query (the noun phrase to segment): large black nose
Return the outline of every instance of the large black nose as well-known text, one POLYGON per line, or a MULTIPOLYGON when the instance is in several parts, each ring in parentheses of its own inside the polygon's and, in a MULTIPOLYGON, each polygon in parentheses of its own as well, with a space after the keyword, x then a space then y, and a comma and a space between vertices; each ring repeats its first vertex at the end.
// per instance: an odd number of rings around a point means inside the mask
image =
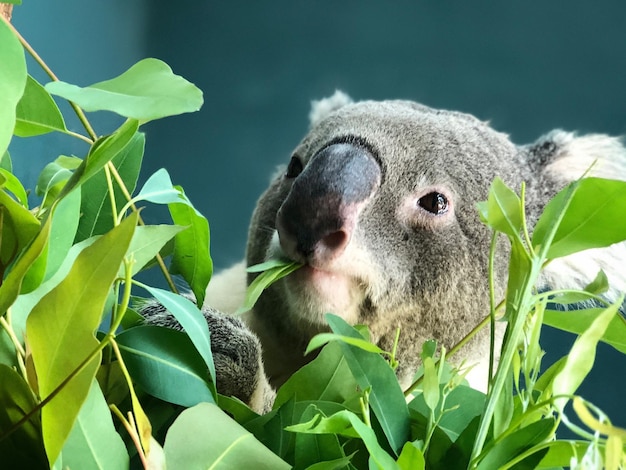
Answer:
POLYGON ((310 263, 315 266, 321 266, 342 254, 350 240, 356 225, 359 213, 380 185, 381 179, 381 167, 369 150, 361 146, 347 143, 329 145, 315 155, 294 182, 288 195, 278 212, 276 225, 282 248, 291 259, 310 263))

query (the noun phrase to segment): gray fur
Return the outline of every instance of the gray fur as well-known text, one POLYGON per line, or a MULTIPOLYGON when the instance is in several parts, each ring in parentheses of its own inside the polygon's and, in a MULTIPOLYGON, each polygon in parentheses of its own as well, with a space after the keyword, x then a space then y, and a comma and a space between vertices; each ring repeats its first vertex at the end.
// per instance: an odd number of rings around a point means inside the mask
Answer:
MULTIPOLYGON (((568 182, 578 178, 597 159, 592 174, 626 179, 626 151, 617 139, 601 135, 580 136, 556 130, 528 146, 516 146, 509 138, 473 116, 453 111, 436 110, 409 101, 353 102, 345 95, 339 94, 314 104, 310 131, 292 153, 304 169, 300 176, 289 170, 279 173, 259 200, 250 224, 246 263, 250 266, 287 253, 327 272, 317 277, 302 269, 275 284, 262 295, 254 309, 243 316, 247 326, 258 338, 263 348, 263 366, 269 382, 275 388, 310 359, 302 354, 312 336, 327 329, 322 314, 332 311, 353 324, 367 323, 375 343, 390 351, 397 328, 401 328, 398 375, 404 385, 408 384, 418 364, 423 341, 434 338, 448 349, 466 335, 489 311, 487 272, 490 232, 479 220, 475 203, 486 199, 491 182, 498 176, 517 191, 525 181, 528 218, 532 226, 550 198, 568 182), (323 195, 330 191, 332 175, 308 165, 322 150, 335 143, 355 144, 380 164, 380 179, 352 209, 339 203, 311 205, 312 200, 296 182, 303 174, 323 195), (345 243, 330 256, 315 258, 295 253, 292 235, 276 233, 277 215, 288 199, 292 214, 296 203, 302 206, 298 223, 308 227, 310 218, 319 219, 327 211, 337 211, 339 227, 345 220, 351 220, 345 243), (417 200, 434 191, 444 195, 449 204, 445 213, 436 215, 417 207, 417 200)), ((592 250, 551 264, 543 279, 547 285, 581 287, 592 280, 602 267, 620 290, 626 288, 626 274, 616 267, 626 259, 624 244, 601 250, 592 250)), ((489 351, 486 332, 466 347, 462 355, 467 361, 484 363, 489 351)), ((501 240, 496 258, 496 296, 505 294, 507 243, 501 240)), ((214 339, 216 352, 233 350, 228 341, 240 342, 239 334, 258 349, 258 345, 239 322, 233 332, 222 340, 214 339)), ((235 378, 239 371, 222 370, 231 390, 246 389, 238 396, 247 397, 251 392, 235 378)), ((207 303, 220 302, 230 294, 208 289, 207 303)), ((245 275, 242 267, 229 270, 229 278, 245 275)), ((207 317, 213 331, 217 315, 211 312, 207 317)), ((240 373, 253 375, 249 369, 240 373)))

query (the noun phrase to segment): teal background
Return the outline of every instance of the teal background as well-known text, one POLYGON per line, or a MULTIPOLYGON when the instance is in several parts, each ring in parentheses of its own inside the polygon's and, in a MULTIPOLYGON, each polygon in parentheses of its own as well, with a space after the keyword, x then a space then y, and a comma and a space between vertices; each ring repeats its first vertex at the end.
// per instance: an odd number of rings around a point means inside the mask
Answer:
MULTIPOLYGON (((27 0, 14 10, 14 23, 61 79, 84 86, 117 75, 147 55, 161 59, 204 91, 205 105, 200 112, 167 119, 146 125, 147 145, 142 180, 160 167, 167 167, 175 184, 181 184, 198 209, 207 216, 211 225, 212 253, 217 268, 222 268, 243 257, 248 219, 257 198, 276 165, 287 162, 292 149, 306 131, 310 101, 342 89, 356 99, 410 98, 434 107, 456 109, 475 114, 520 143, 527 143, 554 128, 619 135, 626 133, 626 3, 621 0, 590 2, 579 0, 543 2, 365 0, 317 1, 255 1, 73 0, 50 2, 27 0)), ((604 364, 587 379, 582 392, 607 411, 617 424, 626 427, 626 410, 620 404, 626 388, 626 359, 608 347, 601 347, 598 361, 604 364)), ((83 156, 85 145, 58 134, 41 139, 16 139, 11 148, 16 172, 32 186, 43 164, 63 152, 83 156)), ((573 337, 548 331, 543 345, 551 350, 547 362, 565 354, 573 337)), ((94 113, 92 120, 100 134, 112 130, 121 120, 104 113, 94 113)), ((144 211, 149 223, 162 220, 164 213, 144 211)), ((69 126, 78 131, 78 123, 70 121, 69 126)))

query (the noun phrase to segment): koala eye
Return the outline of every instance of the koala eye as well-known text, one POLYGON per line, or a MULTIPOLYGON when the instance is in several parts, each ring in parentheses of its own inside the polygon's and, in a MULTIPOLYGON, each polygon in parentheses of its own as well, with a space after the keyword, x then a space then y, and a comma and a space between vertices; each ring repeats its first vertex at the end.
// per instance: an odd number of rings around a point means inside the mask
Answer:
POLYGON ((447 212, 449 206, 448 199, 442 193, 436 192, 432 192, 423 196, 417 201, 417 205, 427 211, 433 214, 437 215, 441 215, 447 212))
POLYGON ((286 178, 294 178, 298 176, 302 172, 303 168, 302 162, 300 160, 297 156, 292 156, 287 168, 285 175, 286 178))

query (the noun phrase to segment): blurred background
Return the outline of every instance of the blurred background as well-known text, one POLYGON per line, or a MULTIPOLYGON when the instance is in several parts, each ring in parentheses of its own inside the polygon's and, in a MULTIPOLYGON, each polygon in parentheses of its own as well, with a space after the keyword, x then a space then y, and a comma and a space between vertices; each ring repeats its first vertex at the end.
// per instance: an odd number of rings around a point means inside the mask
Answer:
MULTIPOLYGON (((527 143, 554 128, 619 135, 626 133, 626 41, 624 33, 626 6, 623 0, 550 2, 462 2, 353 0, 296 2, 292 0, 211 2, 195 0, 115 0, 101 1, 67 0, 52 2, 27 1, 14 9, 13 23, 61 79, 82 86, 117 76, 143 57, 157 57, 203 90, 205 102, 201 112, 170 118, 144 126, 147 137, 142 180, 161 167, 167 168, 174 183, 182 185, 197 208, 210 220, 212 254, 217 270, 243 258, 249 217, 275 166, 288 161, 290 153, 307 130, 310 102, 342 89, 356 99, 409 98, 433 107, 462 110, 489 121, 496 129, 509 134, 515 143, 527 143)), ((602 364, 587 378, 581 393, 606 411, 617 425, 626 426, 626 407, 620 405, 626 392, 626 359, 609 347, 601 345, 597 362, 602 364)), ((15 139, 10 148, 16 174, 33 188, 43 165, 62 153, 84 156, 87 147, 63 135, 50 135, 43 139, 15 139)), ((574 337, 548 330, 542 343, 548 350, 547 365, 567 352, 574 337)), ((89 116, 99 134, 110 132, 122 121, 103 112, 89 116)), ((158 223, 163 214, 145 211, 146 221, 158 223)), ((68 127, 79 131, 79 124, 68 119, 68 127)), ((42 83, 47 81, 43 74, 33 73, 42 83)))

